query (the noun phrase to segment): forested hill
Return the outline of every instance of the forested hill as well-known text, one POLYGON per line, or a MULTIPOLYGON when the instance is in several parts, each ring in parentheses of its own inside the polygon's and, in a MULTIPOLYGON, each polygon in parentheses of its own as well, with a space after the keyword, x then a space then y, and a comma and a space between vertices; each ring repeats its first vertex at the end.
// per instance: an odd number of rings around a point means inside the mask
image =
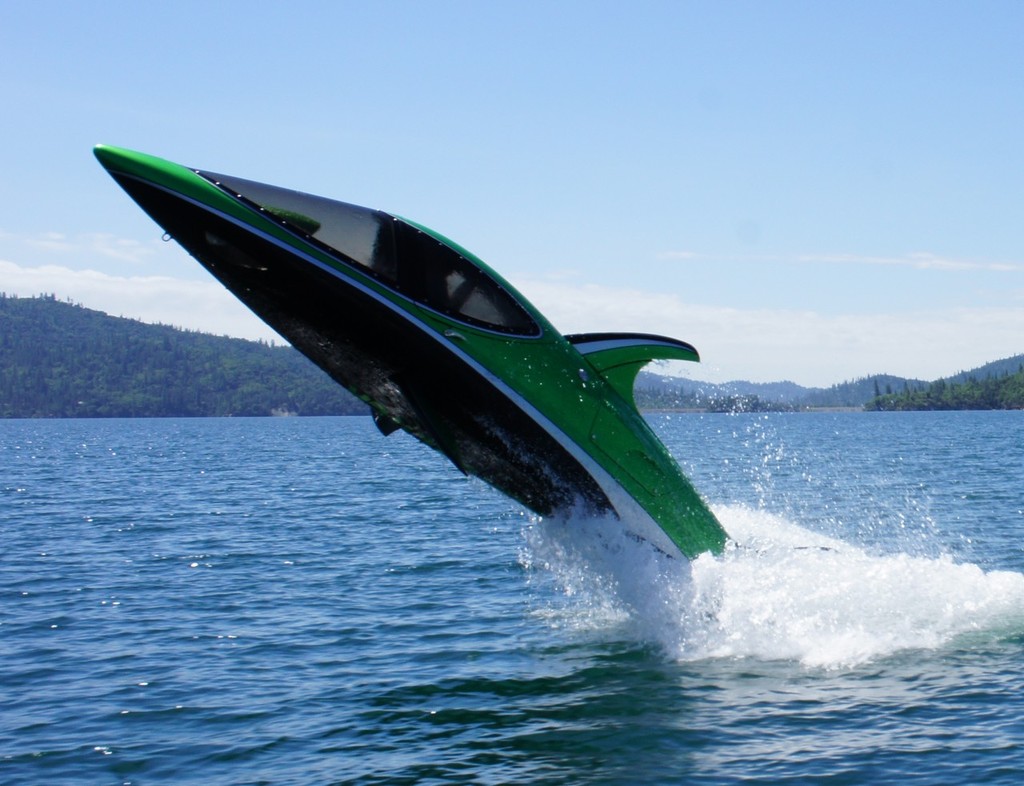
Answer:
MULTIPOLYGON (((0 293, 0 417, 121 417, 319 415, 366 414, 369 409, 291 347, 211 335, 111 316, 47 296, 35 298, 9 297, 0 293)), ((636 401, 644 408, 687 408, 728 411, 851 407, 875 410, 1024 408, 1024 354, 930 383, 887 376, 875 376, 822 389, 805 388, 789 383, 758 384, 737 382, 715 385, 642 373, 636 389, 636 401)))
POLYGON ((110 417, 318 415, 366 414, 367 408, 291 347, 216 336, 115 317, 50 297, 19 298, 0 295, 0 417, 110 417))
POLYGON ((866 404, 865 409, 875 411, 1024 409, 1024 364, 1018 361, 1016 374, 1004 369, 1000 375, 993 375, 981 378, 971 375, 958 377, 959 381, 941 379, 919 389, 907 389, 899 393, 879 396, 866 404))

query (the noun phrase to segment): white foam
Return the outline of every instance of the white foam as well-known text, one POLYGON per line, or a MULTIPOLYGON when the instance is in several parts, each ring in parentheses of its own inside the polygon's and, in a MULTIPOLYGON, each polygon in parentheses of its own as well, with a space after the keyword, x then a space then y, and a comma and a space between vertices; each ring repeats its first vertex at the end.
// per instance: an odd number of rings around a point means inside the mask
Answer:
POLYGON ((781 517, 742 506, 720 506, 714 510, 734 541, 722 556, 703 555, 692 563, 669 559, 625 535, 620 522, 608 519, 537 520, 528 529, 523 561, 530 569, 547 572, 569 601, 546 615, 555 624, 609 630, 655 644, 674 659, 731 658, 783 659, 826 668, 848 667, 904 650, 937 648, 971 631, 1024 631, 1024 575, 1006 571, 989 571, 945 557, 933 558, 904 554, 882 555, 809 531, 781 517))

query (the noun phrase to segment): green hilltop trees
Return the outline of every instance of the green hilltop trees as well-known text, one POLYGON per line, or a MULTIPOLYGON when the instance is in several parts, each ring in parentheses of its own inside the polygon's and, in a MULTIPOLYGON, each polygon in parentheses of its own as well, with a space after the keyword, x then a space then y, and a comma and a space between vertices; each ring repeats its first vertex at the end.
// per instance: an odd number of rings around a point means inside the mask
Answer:
MULTIPOLYGON (((216 336, 111 316, 48 296, 21 299, 0 294, 0 417, 110 417, 318 415, 366 414, 369 409, 291 347, 216 336)), ((886 376, 867 378, 825 389, 798 389, 784 402, 767 400, 751 391, 729 391, 726 386, 709 386, 707 391, 688 382, 685 392, 679 380, 643 376, 637 386, 636 399, 641 408, 741 412, 844 406, 877 411, 974 409, 1024 409, 1024 364, 1019 356, 992 363, 976 371, 929 383, 886 376)), ((773 385, 760 385, 755 390, 771 393, 773 385)))
POLYGON ((49 297, 19 298, 0 295, 0 417, 110 417, 318 415, 366 414, 367 408, 291 347, 203 334, 111 316, 49 297))
POLYGON ((899 393, 878 396, 866 405, 865 409, 873 411, 938 410, 971 410, 1024 409, 1024 364, 1014 373, 1005 372, 999 376, 991 376, 981 379, 972 376, 959 383, 940 379, 921 389, 907 389, 899 393))

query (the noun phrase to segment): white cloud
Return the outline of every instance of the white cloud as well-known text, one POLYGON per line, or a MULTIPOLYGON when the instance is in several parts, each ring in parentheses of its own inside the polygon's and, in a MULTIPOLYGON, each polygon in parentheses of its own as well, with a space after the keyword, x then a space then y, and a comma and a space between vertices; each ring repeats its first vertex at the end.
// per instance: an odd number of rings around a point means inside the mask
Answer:
MULTIPOLYGON (((756 381, 791 380, 805 385, 824 386, 875 373, 888 373, 931 380, 1024 351, 1024 308, 961 308, 948 311, 921 311, 893 314, 839 314, 777 309, 740 309, 685 302, 677 294, 576 283, 560 279, 520 279, 514 283, 563 332, 625 331, 664 334, 692 342, 702 354, 703 364, 674 364, 671 370, 694 378, 720 382, 741 379, 756 381)), ((27 267, 0 260, 0 291, 23 296, 51 293, 108 313, 223 335, 280 340, 215 280, 181 280, 166 276, 118 276, 93 270, 76 270, 57 265, 27 267)))
POLYGON ((35 257, 57 258, 66 259, 73 256, 74 263, 84 259, 114 260, 139 265, 152 261, 160 249, 156 242, 146 242, 120 237, 107 233, 88 233, 70 236, 57 232, 44 232, 38 234, 22 236, 4 233, 0 238, 22 248, 24 252, 35 257))
POLYGON ((733 255, 727 256, 703 254, 690 251, 667 251, 657 254, 657 258, 664 260, 695 260, 712 261, 833 264, 908 267, 920 270, 959 271, 1024 272, 1024 262, 1014 262, 951 258, 928 252, 916 252, 893 256, 846 254, 799 254, 790 256, 784 255, 733 255))
POLYGON ((53 264, 66 266, 76 270, 99 269, 120 274, 130 274, 149 269, 171 268, 183 258, 181 249, 175 244, 163 242, 157 237, 140 240, 99 232, 69 235, 61 232, 13 233, 0 230, 0 258, 15 259, 24 267, 41 267, 53 264))
MULTIPOLYGON (((676 337, 693 343, 702 354, 701 366, 685 366, 686 376, 717 382, 744 379, 755 381, 791 380, 805 385, 825 386, 879 372, 930 380, 975 367, 990 361, 1024 352, 1024 310, 1008 308, 966 308, 937 312, 920 311, 895 314, 827 314, 811 311, 727 308, 684 302, 675 294, 536 280, 520 280, 515 284, 564 332, 613 331, 651 332, 676 337)), ((672 370, 683 371, 684 363, 672 370)))
POLYGON ((1016 272, 1024 271, 1024 264, 1020 263, 950 258, 927 252, 914 252, 900 256, 879 256, 846 254, 800 255, 796 259, 801 262, 877 265, 910 267, 921 270, 1016 272))
POLYGON ((163 276, 117 276, 93 270, 77 270, 57 265, 26 267, 0 260, 0 290, 10 295, 29 296, 52 294, 113 315, 140 319, 145 322, 166 324, 222 335, 271 340, 277 335, 253 315, 232 295, 214 280, 186 280, 163 276))
POLYGON ((22 238, 22 240, 28 247, 42 251, 52 253, 66 253, 75 249, 74 245, 62 233, 54 232, 47 232, 41 234, 22 238))

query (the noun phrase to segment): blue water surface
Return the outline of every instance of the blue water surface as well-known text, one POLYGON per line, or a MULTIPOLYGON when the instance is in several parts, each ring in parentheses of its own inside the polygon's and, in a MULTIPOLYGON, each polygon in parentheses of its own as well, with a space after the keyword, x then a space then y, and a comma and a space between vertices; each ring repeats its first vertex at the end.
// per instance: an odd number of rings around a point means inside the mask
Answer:
POLYGON ((0 421, 0 784, 673 783, 1019 783, 1024 770, 1024 412, 990 413, 847 413, 652 416, 652 423, 722 520, 734 541, 726 555, 698 559, 689 577, 650 578, 637 555, 615 552, 605 565, 584 558, 592 522, 541 522, 403 434, 382 438, 367 418, 0 421))

